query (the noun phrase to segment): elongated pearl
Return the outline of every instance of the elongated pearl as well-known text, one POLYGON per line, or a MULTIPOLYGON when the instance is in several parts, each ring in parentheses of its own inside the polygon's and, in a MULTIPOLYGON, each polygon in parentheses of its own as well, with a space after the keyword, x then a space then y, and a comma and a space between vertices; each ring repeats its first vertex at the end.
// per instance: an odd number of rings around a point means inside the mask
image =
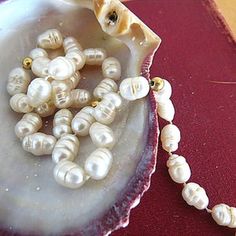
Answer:
POLYGON ((24 150, 33 154, 37 156, 46 155, 52 154, 52 152, 56 142, 56 138, 55 137, 51 135, 47 135, 39 132, 40 133, 35 133, 24 137, 23 141, 22 142, 22 146, 24 150))
POLYGON ((86 172, 91 178, 95 180, 99 180, 104 179, 107 175, 111 167, 113 159, 112 154, 108 149, 104 148, 98 148, 92 153, 91 154, 87 159, 84 167, 86 172))
POLYGON ((49 58, 45 57, 39 57, 34 60, 33 59, 31 70, 32 68, 32 72, 37 76, 43 78, 48 76, 48 67, 51 60, 49 58))
POLYGON ((170 156, 167 162, 168 171, 173 181, 177 183, 184 183, 188 181, 191 175, 191 171, 189 166, 186 160, 183 156, 179 156, 175 154, 174 154, 170 156))
POLYGON ((159 102, 161 101, 170 99, 172 93, 172 89, 170 84, 167 80, 163 80, 164 83, 163 88, 158 91, 155 91, 154 94, 157 101, 159 102))
POLYGON ((143 98, 144 97, 149 93, 150 87, 150 86, 146 78, 145 78, 141 76, 139 77, 134 77, 125 79, 121 82, 119 90, 122 97, 127 100, 132 101, 143 98))
POLYGON ((102 65, 103 61, 106 59, 107 55, 106 50, 102 48, 88 48, 90 49, 86 49, 83 51, 85 56, 86 56, 86 64, 89 65, 102 65))
POLYGON ((33 108, 30 104, 30 102, 28 96, 26 94, 20 93, 21 94, 17 94, 13 96, 10 100, 10 105, 12 109, 16 112, 21 113, 28 113, 32 111, 33 109, 33 108))
POLYGON ((91 99, 91 95, 89 91, 84 89, 76 89, 71 91, 72 101, 73 99, 72 107, 75 108, 79 108, 87 106, 90 103, 91 99))
POLYGON ((112 92, 117 92, 118 88, 118 87, 115 81, 111 79, 110 79, 106 78, 108 79, 103 79, 97 86, 94 90, 93 94, 95 98, 97 98, 102 99, 105 94, 112 92))
POLYGON ((174 119, 175 111, 172 101, 169 99, 165 100, 162 100, 158 103, 157 110, 159 116, 167 121, 171 122, 174 119))
POLYGON ((161 134, 161 140, 163 149, 167 151, 168 152, 172 152, 177 150, 178 148, 178 144, 180 140, 181 136, 180 135, 180 131, 177 126, 176 126, 172 124, 168 124, 162 129, 161 134))
POLYGON ((52 87, 50 83, 44 79, 39 78, 35 78, 30 84, 28 88, 27 95, 29 99, 31 106, 36 107, 37 107, 43 104, 48 101, 51 97, 52 89, 52 87))
POLYGON ((31 78, 28 72, 27 72, 22 68, 15 68, 10 72, 7 85, 7 90, 9 94, 13 96, 13 95, 21 93, 26 93, 27 91, 28 86, 31 80, 31 78))
POLYGON ((188 205, 193 206, 198 209, 201 210, 202 210, 208 207, 209 201, 208 197, 204 189, 197 184, 195 183, 187 183, 184 187, 182 191, 182 195, 184 199, 187 203, 188 205))
POLYGON ((29 57, 33 59, 34 60, 37 58, 41 57, 45 57, 48 58, 48 54, 44 49, 40 48, 36 48, 32 50, 31 51, 29 55, 29 57))
POLYGON ((67 55, 68 51, 78 50, 82 51, 83 50, 81 45, 80 44, 75 38, 71 37, 66 37, 64 40, 63 44, 64 50, 67 55))
POLYGON ((71 134, 72 132, 71 126, 71 122, 73 118, 73 114, 67 109, 63 109, 61 110, 60 110, 55 114, 53 122, 53 134, 56 138, 60 138, 65 134, 71 134))
POLYGON ((102 66, 103 75, 105 78, 109 78, 115 80, 119 80, 121 77, 121 67, 120 63, 117 59, 113 57, 109 57, 104 60, 102 66))
POLYGON ((56 29, 50 29, 46 31, 45 32, 38 36, 37 41, 38 46, 45 49, 56 49, 61 47, 63 43, 63 38, 61 33, 56 29))
POLYGON ((86 61, 86 57, 83 52, 79 50, 75 50, 71 51, 69 50, 66 55, 66 58, 70 59, 74 61, 76 66, 76 70, 81 70, 84 66, 86 61))
POLYGON ((70 84, 70 88, 71 90, 76 88, 78 85, 80 81, 81 77, 80 72, 78 71, 76 72, 75 72, 73 76, 66 80, 64 81, 69 84, 70 84))
POLYGON ((56 108, 52 100, 49 100, 49 101, 37 107, 36 107, 34 111, 42 117, 47 117, 53 115, 55 112, 56 108))
POLYGON ((77 137, 73 135, 69 134, 65 134, 59 139, 55 145, 54 149, 52 153, 52 158, 53 162, 57 163, 64 160, 73 161, 77 155, 79 150, 79 141, 77 137))
POLYGON ((16 124, 15 129, 15 133, 17 137, 21 139, 28 135, 38 132, 38 131, 42 126, 42 120, 40 116, 38 114, 34 113, 27 113, 29 114, 25 114, 20 121, 16 124))
POLYGON ((61 185, 68 188, 75 189, 80 187, 84 184, 87 179, 85 174, 82 168, 78 165, 70 161, 60 161, 55 167, 53 172, 56 182, 61 185))
POLYGON ((95 121, 94 117, 93 116, 94 109, 93 108, 88 106, 88 107, 83 108, 81 111, 79 111, 73 119, 71 124, 73 132, 77 135, 81 136, 85 136, 89 134, 89 130, 91 126, 95 121))

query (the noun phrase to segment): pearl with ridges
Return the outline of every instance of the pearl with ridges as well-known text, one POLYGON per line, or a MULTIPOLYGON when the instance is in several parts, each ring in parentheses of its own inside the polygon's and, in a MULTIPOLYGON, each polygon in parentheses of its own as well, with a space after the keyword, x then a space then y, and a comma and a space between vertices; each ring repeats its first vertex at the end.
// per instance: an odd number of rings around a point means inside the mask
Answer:
POLYGON ((35 108, 34 111, 42 117, 47 117, 53 115, 55 112, 56 108, 52 100, 47 101, 49 102, 44 103, 41 105, 35 108))
POLYGON ((71 37, 66 37, 63 42, 63 44, 64 50, 66 54, 69 52, 73 51, 74 50, 78 50, 82 51, 83 50, 81 45, 80 44, 75 38, 71 37))
POLYGON ((104 60, 102 66, 103 75, 105 78, 109 78, 115 80, 119 80, 121 77, 121 67, 120 63, 117 59, 113 57, 109 57, 104 60))
POLYGON ((91 95, 89 91, 84 89, 75 89, 71 91, 72 101, 73 99, 72 107, 75 108, 79 108, 87 106, 90 103, 91 99, 91 95))
POLYGON ((20 94, 17 94, 12 97, 11 97, 10 101, 10 105, 12 109, 16 112, 21 113, 28 113, 32 111, 33 109, 34 108, 30 105, 30 101, 27 95, 22 93, 18 93, 20 94))
POLYGON ((83 52, 79 50, 72 50, 74 51, 70 51, 66 54, 66 58, 70 59, 74 61, 76 66, 76 70, 80 70, 84 67, 86 60, 86 58, 83 52))
POLYGON ((44 49, 40 48, 36 48, 32 50, 31 51, 29 55, 29 57, 33 59, 34 60, 37 58, 42 57, 47 58, 48 56, 48 54, 44 49))
POLYGON ((89 65, 102 65, 103 61, 106 59, 107 55, 106 50, 102 48, 88 48, 90 49, 85 49, 83 52, 86 57, 86 64, 89 65))

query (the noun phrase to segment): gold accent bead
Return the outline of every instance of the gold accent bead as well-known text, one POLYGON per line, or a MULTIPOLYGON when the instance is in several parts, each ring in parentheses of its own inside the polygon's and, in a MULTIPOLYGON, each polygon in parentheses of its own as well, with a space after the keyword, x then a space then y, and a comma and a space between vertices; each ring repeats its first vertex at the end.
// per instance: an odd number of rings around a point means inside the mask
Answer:
POLYGON ((99 103, 99 101, 95 100, 97 101, 93 101, 92 100, 91 105, 94 109, 99 103))
POLYGON ((151 80, 150 85, 152 90, 153 89, 155 91, 160 91, 164 86, 164 81, 163 79, 159 77, 156 77, 152 79, 151 80))
POLYGON ((30 70, 32 65, 32 61, 33 62, 32 58, 28 57, 24 58, 24 60, 22 61, 22 65, 24 69, 30 70))

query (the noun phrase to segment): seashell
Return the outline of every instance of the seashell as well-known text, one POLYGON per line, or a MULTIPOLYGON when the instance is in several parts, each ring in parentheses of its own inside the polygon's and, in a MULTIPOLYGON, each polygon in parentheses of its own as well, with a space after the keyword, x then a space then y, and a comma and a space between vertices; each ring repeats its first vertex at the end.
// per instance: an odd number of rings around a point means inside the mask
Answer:
POLYGON ((13 96, 10 100, 10 105, 13 111, 14 110, 15 112, 22 113, 28 113, 32 111, 33 109, 33 108, 30 104, 30 102, 28 96, 26 94, 20 93, 21 94, 17 94, 13 96))
POLYGON ((79 108, 87 106, 90 102, 91 100, 91 96, 89 91, 88 90, 80 89, 76 89, 71 91, 72 101, 73 99, 72 107, 75 108, 79 108))
POLYGON ((82 51, 78 50, 76 50, 74 49, 73 51, 69 50, 66 55, 66 59, 67 58, 71 60, 75 63, 76 67, 76 70, 81 70, 84 66, 86 61, 86 57, 82 51))
POLYGON ((86 57, 86 64, 89 65, 102 65, 103 61, 106 59, 107 55, 106 51, 104 50, 106 49, 100 48, 88 48, 90 49, 85 49, 83 52, 86 57))
POLYGON ((120 63, 117 59, 113 57, 109 57, 104 60, 102 66, 103 75, 105 78, 109 78, 115 80, 119 80, 121 76, 121 67, 120 63))
POLYGON ((82 47, 78 41, 73 37, 66 37, 63 42, 63 44, 64 50, 66 54, 70 51, 77 50, 83 51, 82 47))
POLYGON ((56 108, 52 100, 49 100, 49 101, 35 108, 34 111, 42 117, 47 117, 53 115, 55 112, 56 108))
POLYGON ((46 58, 48 58, 48 54, 44 49, 40 48, 36 48, 32 50, 31 51, 29 55, 29 57, 33 59, 34 60, 37 58, 41 57, 46 58))
POLYGON ((41 78, 47 77, 48 75, 48 67, 51 60, 49 58, 45 57, 39 57, 33 60, 31 69, 33 73, 37 76, 41 78))
POLYGON ((167 121, 171 122, 174 119, 175 111, 172 101, 169 99, 165 100, 161 100, 158 104, 157 111, 159 116, 167 121))

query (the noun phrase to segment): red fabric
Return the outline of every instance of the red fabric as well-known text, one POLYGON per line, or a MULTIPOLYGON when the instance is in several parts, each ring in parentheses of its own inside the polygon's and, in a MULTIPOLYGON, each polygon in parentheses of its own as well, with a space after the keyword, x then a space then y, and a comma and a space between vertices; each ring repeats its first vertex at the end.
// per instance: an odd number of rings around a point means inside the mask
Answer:
MULTIPOLYGON (((213 12, 205 7, 210 4, 205 0, 136 0, 125 4, 162 38, 162 44, 156 55, 151 71, 151 76, 159 75, 170 80, 173 87, 173 99, 176 109, 176 117, 174 121, 182 131, 182 139, 178 153, 186 157, 192 169, 191 181, 195 181, 205 188, 210 199, 210 208, 219 203, 225 203, 236 207, 236 85, 217 84, 210 81, 236 81, 236 48, 234 43, 230 42, 225 34, 222 24, 218 24, 213 12)), ((139 206, 131 211, 130 223, 127 228, 115 232, 113 236, 154 236, 158 235, 179 236, 191 235, 212 236, 221 236, 234 235, 234 230, 224 227, 217 226, 209 214, 204 211, 200 211, 187 205, 181 197, 181 186, 174 184, 168 175, 166 164, 167 156, 159 147, 157 171, 153 176, 150 189, 143 197, 139 206)), ((164 122, 159 122, 162 127, 164 122)))

